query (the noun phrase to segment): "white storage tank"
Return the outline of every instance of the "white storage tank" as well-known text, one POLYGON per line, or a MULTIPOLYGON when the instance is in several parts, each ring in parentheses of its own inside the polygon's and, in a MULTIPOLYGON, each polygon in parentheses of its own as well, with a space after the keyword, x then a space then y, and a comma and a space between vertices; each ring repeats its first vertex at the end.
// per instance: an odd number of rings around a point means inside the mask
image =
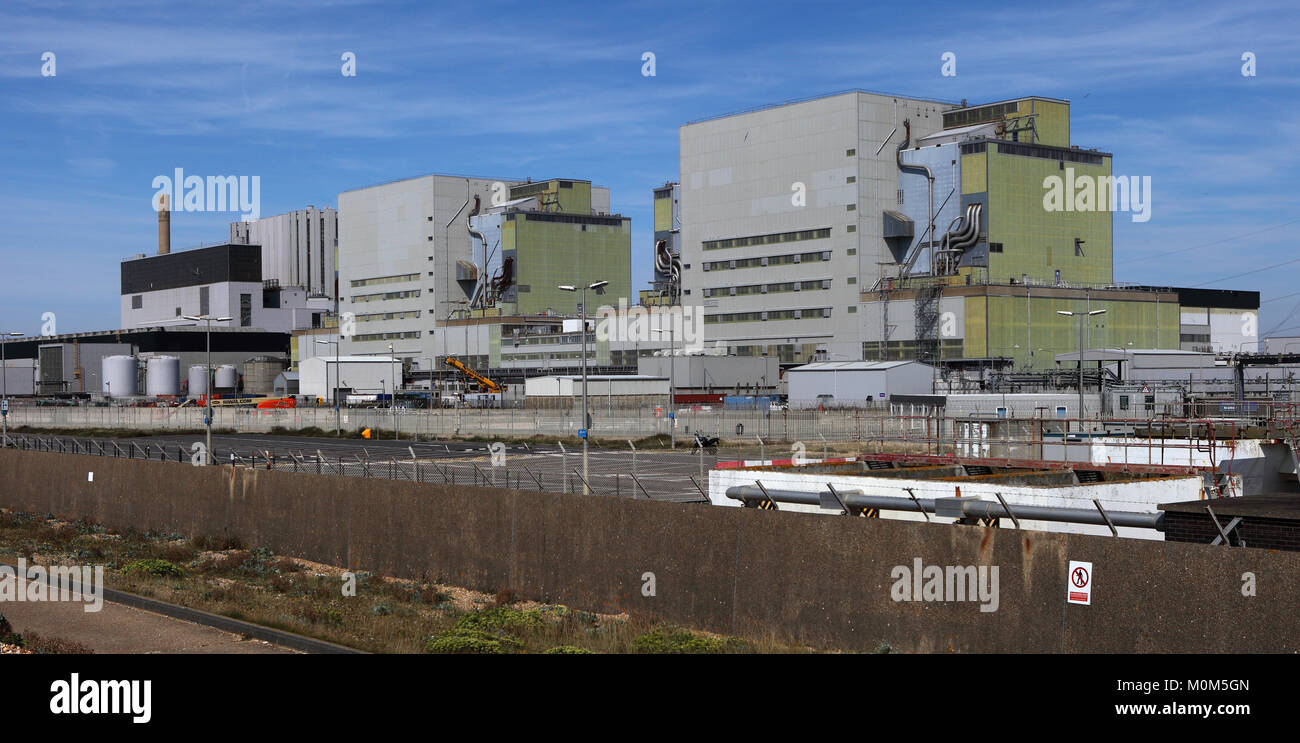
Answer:
POLYGON ((233 392, 237 386, 238 374, 237 369, 234 365, 226 364, 216 368, 215 373, 215 388, 217 392, 233 392))
POLYGON ((137 394, 137 362, 135 357, 126 355, 103 356, 101 363, 101 376, 103 384, 103 394, 111 396, 131 396, 137 394))
POLYGON ((153 397, 164 396, 179 396, 179 358, 172 356, 157 356, 148 358, 146 370, 146 394, 153 397))
POLYGON ((188 371, 188 395, 192 398, 198 398, 206 394, 207 390, 207 367, 203 365, 192 365, 188 371))

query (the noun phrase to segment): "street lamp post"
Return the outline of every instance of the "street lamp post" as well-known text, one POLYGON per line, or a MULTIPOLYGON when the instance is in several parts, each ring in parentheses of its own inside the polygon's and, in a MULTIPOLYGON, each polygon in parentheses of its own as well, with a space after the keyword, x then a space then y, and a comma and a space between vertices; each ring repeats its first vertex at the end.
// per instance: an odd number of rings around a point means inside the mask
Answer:
MULTIPOLYGON (((1083 428, 1084 387, 1083 358, 1084 321, 1092 316, 1105 314, 1107 310, 1103 309, 1086 312, 1056 311, 1062 316, 1079 317, 1079 374, 1078 378, 1079 394, 1079 420, 1080 432, 1083 428)), ((1101 384, 1099 375, 1099 397, 1101 393, 1101 384)))
POLYGON ((429 400, 427 408, 430 413, 432 411, 433 389, 433 379, 434 361, 432 357, 422 357, 421 360, 429 361, 429 400))
POLYGON ((396 361, 393 344, 388 344, 388 349, 390 353, 390 375, 392 378, 392 393, 390 399, 390 407, 393 419, 394 427, 394 440, 398 439, 398 425, 396 404, 396 393, 399 386, 399 381, 396 375, 395 366, 396 361))
POLYGON ((588 445, 590 422, 588 411, 586 345, 587 330, 586 325, 586 312, 587 308, 586 293, 589 288, 598 292, 610 282, 601 280, 582 287, 577 287, 570 285, 558 285, 558 289, 571 292, 581 291, 582 297, 580 316, 582 388, 582 417, 583 427, 582 432, 584 493, 590 495, 588 457, 588 445))
POLYGON ((341 415, 338 391, 340 385, 339 362, 339 340, 330 341, 326 340, 317 340, 316 343, 327 345, 334 345, 335 349, 335 384, 333 388, 329 388, 329 376, 327 367, 326 382, 326 386, 330 389, 334 404, 334 408, 336 413, 336 438, 341 437, 341 415))
MULTIPOLYGON (((676 424, 675 411, 675 365, 676 361, 675 326, 670 312, 670 326, 668 332, 670 336, 670 390, 669 401, 670 449, 675 449, 675 432, 676 424)), ((651 332, 663 333, 663 329, 656 329, 651 332)))
MULTIPOLYGON (((3 401, 3 411, 0 415, 0 426, 3 430, 2 437, 3 447, 7 449, 7 417, 8 409, 7 386, 7 346, 8 338, 0 342, 0 368, 3 372, 3 378, 0 378, 0 397, 3 401)), ((6 332, 7 337, 22 337, 23 332, 6 332)), ((37 391, 34 384, 33 392, 37 391)))
POLYGON ((207 381, 205 399, 205 431, 206 435, 205 464, 211 464, 214 459, 211 441, 212 419, 212 409, 211 402, 214 385, 213 372, 211 363, 210 334, 212 322, 229 322, 232 317, 222 317, 216 318, 206 315, 197 315, 195 316, 182 316, 186 319, 205 323, 207 381))

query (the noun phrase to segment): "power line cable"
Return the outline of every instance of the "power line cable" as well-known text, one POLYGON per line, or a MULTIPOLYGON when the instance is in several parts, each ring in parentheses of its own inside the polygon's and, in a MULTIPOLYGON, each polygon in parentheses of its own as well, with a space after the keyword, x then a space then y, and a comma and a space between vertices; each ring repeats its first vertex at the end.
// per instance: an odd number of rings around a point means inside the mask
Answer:
POLYGON ((1273 230, 1296 223, 1300 223, 1300 218, 1277 224, 1256 231, 1193 246, 1140 257, 1122 259, 1117 263, 1128 263, 1148 260, 1152 259, 1213 246, 1234 241, 1273 230))

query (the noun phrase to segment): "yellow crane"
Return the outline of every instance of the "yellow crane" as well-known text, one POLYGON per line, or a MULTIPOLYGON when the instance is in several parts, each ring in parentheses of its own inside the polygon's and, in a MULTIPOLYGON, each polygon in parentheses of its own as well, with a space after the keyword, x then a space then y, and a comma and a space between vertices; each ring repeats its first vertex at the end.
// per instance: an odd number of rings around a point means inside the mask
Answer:
POLYGON ((489 393, 501 393, 507 391, 507 386, 476 372, 470 368, 453 356, 449 356, 444 359, 446 364, 456 369, 479 385, 481 391, 489 393))

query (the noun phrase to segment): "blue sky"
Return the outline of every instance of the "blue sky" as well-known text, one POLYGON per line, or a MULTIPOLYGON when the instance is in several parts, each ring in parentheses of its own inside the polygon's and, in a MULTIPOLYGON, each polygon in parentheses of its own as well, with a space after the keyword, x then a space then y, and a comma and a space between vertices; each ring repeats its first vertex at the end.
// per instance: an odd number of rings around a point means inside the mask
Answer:
MULTIPOLYGON (((1300 12, 1293 2, 1201 3, 910 3, 811 2, 455 3, 268 2, 264 3, 71 3, 4 0, 0 15, 0 329, 39 333, 43 312, 56 312, 59 333, 117 327, 120 259, 157 248, 152 179, 182 166, 188 174, 260 175, 262 215, 336 202, 340 191, 433 172, 501 177, 581 177, 611 188, 613 209, 633 218, 633 286, 650 280, 650 190, 678 174, 678 127, 687 121, 766 104, 854 88, 975 103, 1033 94, 1071 100, 1074 144, 1115 152, 1114 173, 1151 176, 1154 199, 1150 222, 1115 216, 1116 281, 1263 291, 1261 330, 1300 334, 1300 198, 1300 110, 1300 12), (941 76, 941 54, 957 54, 957 76, 941 76), (340 75, 342 53, 356 53, 357 76, 340 75), (41 76, 41 54, 56 53, 56 77, 41 76), (642 53, 656 54, 656 76, 642 77, 642 53), (1241 75, 1243 52, 1256 55, 1257 76, 1241 75)), ((172 249, 224 241, 235 214, 174 214, 172 249)))

